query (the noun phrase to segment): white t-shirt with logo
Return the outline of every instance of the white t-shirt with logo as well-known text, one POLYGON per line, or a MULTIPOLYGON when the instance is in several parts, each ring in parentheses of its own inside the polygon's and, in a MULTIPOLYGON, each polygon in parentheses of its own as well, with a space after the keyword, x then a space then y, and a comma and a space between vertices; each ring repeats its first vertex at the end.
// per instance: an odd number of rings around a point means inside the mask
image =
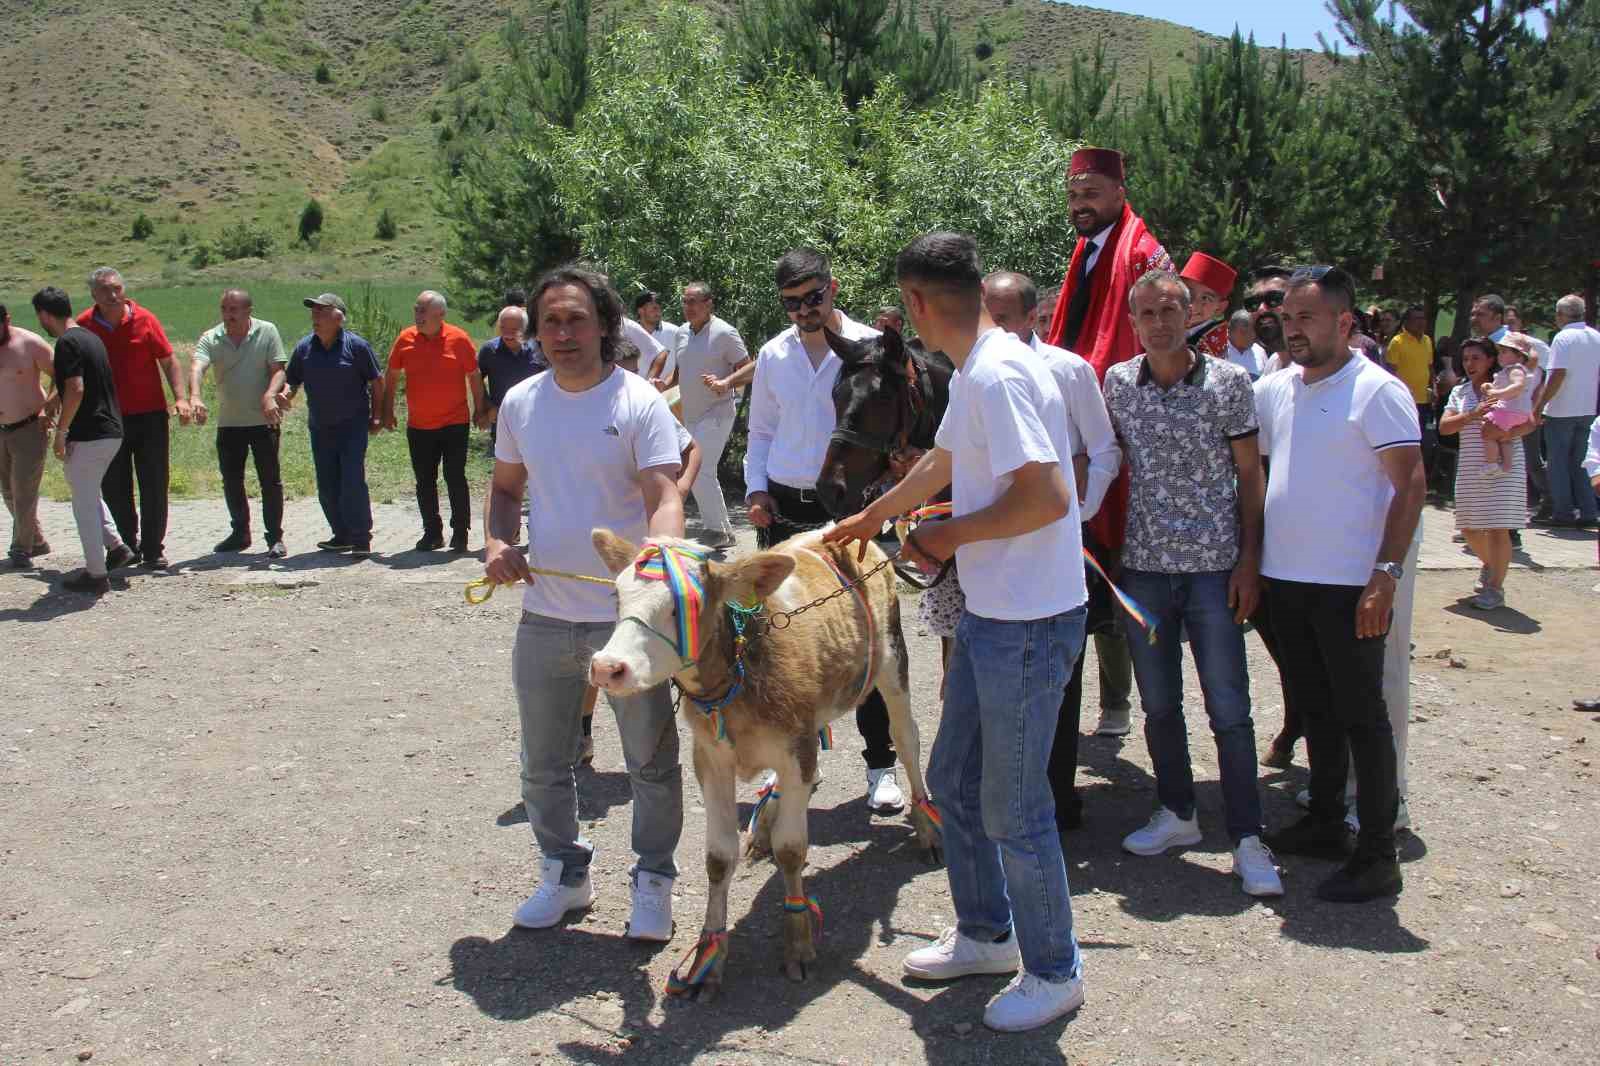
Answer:
POLYGON ((1027 346, 1005 330, 993 328, 980 335, 963 368, 953 377, 949 405, 936 437, 936 444, 952 454, 953 515, 962 516, 990 506, 1010 488, 1015 470, 1032 462, 1057 463, 1069 487, 1070 511, 1065 517, 1021 536, 964 544, 956 551, 967 610, 983 618, 1006 621, 1037 620, 1083 606, 1087 598, 1081 549, 1080 516, 1069 463, 1072 450, 1065 402, 1048 368, 1027 346))
MULTIPOLYGON (((639 474, 650 467, 677 467, 681 461, 677 425, 661 395, 641 377, 615 368, 602 382, 577 394, 559 388, 554 372, 537 375, 511 388, 500 408, 496 452, 498 461, 524 464, 528 471, 529 565, 610 578, 591 542, 591 530, 604 527, 638 544, 648 535, 648 519, 639 474)), ((523 605, 526 611, 571 622, 605 622, 617 619, 616 597, 603 586, 556 578, 539 577, 524 590, 523 605)))
POLYGON ((1600 388, 1600 332, 1580 322, 1563 327, 1552 337, 1547 370, 1563 369, 1567 371, 1557 395, 1545 406, 1544 415, 1552 417, 1571 417, 1594 416, 1597 411, 1597 392, 1600 388))
POLYGON ((1369 360, 1353 353, 1343 367, 1322 381, 1307 385, 1303 368, 1297 365, 1263 377, 1254 385, 1261 452, 1270 458, 1264 522, 1264 546, 1261 573, 1266 577, 1307 583, 1365 587, 1373 571, 1394 489, 1379 457, 1381 452, 1398 447, 1420 447, 1421 434, 1416 405, 1406 384, 1369 360))

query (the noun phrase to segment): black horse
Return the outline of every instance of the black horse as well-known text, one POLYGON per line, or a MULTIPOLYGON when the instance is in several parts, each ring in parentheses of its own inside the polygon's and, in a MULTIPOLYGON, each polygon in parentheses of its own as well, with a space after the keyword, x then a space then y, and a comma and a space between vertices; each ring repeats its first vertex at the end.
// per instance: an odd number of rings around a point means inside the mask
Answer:
POLYGON ((928 352, 916 340, 907 345, 893 329, 865 341, 852 341, 825 329, 826 340, 843 365, 832 391, 837 422, 817 480, 818 497, 832 516, 839 519, 862 509, 866 490, 890 475, 891 465, 902 465, 910 449, 929 449, 948 405, 954 366, 942 352, 928 352))

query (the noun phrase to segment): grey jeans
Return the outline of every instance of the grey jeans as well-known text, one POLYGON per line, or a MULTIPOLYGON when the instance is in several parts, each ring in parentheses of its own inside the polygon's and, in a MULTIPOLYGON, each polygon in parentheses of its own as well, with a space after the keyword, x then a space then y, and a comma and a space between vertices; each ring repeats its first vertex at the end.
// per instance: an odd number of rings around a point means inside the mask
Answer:
POLYGON ((97 577, 107 576, 106 552, 123 544, 102 495, 103 477, 122 444, 121 437, 88 441, 68 442, 64 470, 71 494, 73 515, 84 554, 87 573, 97 577))
MULTIPOLYGON (((606 643, 616 623, 573 623, 524 611, 514 646, 513 679, 520 711, 522 797, 535 839, 545 857, 563 862, 562 882, 576 885, 586 877, 594 847, 579 834, 575 770, 581 741, 581 707, 591 656, 606 643)), ((632 845, 638 858, 635 870, 676 878, 674 854, 682 829, 682 779, 677 728, 668 689, 665 685, 633 697, 608 697, 615 714, 633 799, 632 845)))

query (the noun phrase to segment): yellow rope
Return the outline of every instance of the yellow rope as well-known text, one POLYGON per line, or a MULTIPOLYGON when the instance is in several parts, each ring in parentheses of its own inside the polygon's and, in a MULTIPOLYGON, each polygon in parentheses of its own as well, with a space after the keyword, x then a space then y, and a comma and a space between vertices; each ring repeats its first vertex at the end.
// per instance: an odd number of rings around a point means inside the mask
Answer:
MULTIPOLYGON (((465 585, 464 595, 467 602, 472 605, 477 605, 487 602, 492 596, 499 584, 484 576, 465 585)), ((530 567, 529 571, 536 575, 562 578, 612 587, 614 583, 613 579, 602 578, 573 572, 535 567, 530 567)))

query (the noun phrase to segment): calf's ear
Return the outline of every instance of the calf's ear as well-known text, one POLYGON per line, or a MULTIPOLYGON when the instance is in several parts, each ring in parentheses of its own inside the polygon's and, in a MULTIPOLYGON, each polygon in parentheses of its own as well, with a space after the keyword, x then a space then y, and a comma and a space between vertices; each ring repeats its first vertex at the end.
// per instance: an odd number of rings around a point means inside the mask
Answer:
POLYGON ((638 547, 607 529, 597 528, 592 531, 592 543, 597 553, 609 572, 619 574, 627 568, 638 555, 638 547))
POLYGON ((715 591, 723 601, 746 602, 752 599, 761 600, 771 595, 794 570, 796 561, 790 556, 774 552, 760 552, 725 565, 711 564, 710 573, 715 580, 715 591))

